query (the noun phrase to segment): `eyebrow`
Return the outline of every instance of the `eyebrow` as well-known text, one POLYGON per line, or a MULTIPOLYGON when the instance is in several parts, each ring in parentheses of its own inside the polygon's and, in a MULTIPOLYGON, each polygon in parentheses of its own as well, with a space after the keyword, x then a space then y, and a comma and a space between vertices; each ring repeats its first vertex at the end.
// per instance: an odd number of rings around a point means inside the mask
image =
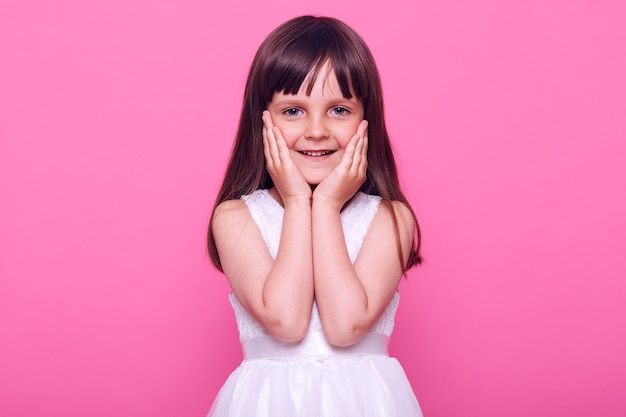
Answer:
MULTIPOLYGON (((286 105, 300 105, 306 102, 309 96, 301 97, 294 95, 286 95, 282 94, 284 95, 274 99, 273 98, 271 102, 275 104, 286 105)), ((341 96, 337 97, 332 97, 324 100, 326 102, 350 105, 357 105, 361 101, 355 96, 350 97, 352 98, 348 98, 341 96)))

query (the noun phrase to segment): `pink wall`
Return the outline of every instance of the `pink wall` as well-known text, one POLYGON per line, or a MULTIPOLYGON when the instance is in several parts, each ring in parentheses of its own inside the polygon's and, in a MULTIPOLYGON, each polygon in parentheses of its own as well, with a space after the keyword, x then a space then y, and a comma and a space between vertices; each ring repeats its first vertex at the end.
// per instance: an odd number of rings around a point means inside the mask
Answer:
POLYGON ((0 15, 0 416, 35 416, 204 416, 221 383, 241 358, 225 280, 210 265, 203 249, 205 228, 233 137, 247 68, 260 41, 275 25, 300 13, 335 15, 355 27, 370 45, 378 61, 386 93, 388 117, 404 181, 422 223, 426 263, 401 284, 402 301, 391 350, 404 365, 427 417, 626 416, 626 260, 626 143, 626 97, 625 10, 620 1, 532 0, 520 3, 491 0, 387 1, 364 6, 363 2, 312 1, 240 2, 125 0, 3 0, 0 15))

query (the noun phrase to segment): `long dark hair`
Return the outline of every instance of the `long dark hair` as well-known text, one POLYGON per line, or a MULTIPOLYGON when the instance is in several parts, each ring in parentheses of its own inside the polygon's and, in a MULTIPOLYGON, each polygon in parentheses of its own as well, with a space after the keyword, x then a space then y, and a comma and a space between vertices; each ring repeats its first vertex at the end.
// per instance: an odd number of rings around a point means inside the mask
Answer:
MULTIPOLYGON (((301 16, 286 22, 271 32, 258 49, 251 66, 246 85, 237 134, 223 182, 213 209, 226 200, 237 199, 258 189, 267 189, 273 187, 273 182, 265 167, 262 138, 262 122, 261 115, 271 101, 274 93, 296 94, 309 74, 307 94, 311 92, 320 68, 328 61, 332 67, 344 97, 350 98, 354 95, 363 103, 364 117, 368 122, 368 165, 366 179, 360 190, 365 193, 380 196, 385 202, 400 201, 410 208, 416 224, 414 241, 408 259, 403 260, 398 236, 399 255, 407 270, 422 261, 419 252, 421 240, 420 230, 414 212, 400 188, 396 166, 385 122, 381 82, 372 54, 362 38, 351 28, 337 19, 327 17, 301 16)), ((212 262, 222 272, 222 268, 212 232, 212 215, 207 238, 208 249, 212 262)))

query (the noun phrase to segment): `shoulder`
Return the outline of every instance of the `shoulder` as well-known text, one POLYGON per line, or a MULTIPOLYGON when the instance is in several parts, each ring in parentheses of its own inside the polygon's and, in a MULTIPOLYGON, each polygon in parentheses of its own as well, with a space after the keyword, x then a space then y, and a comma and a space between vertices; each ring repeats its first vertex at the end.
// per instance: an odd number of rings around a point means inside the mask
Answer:
POLYGON ((395 216, 399 223, 408 225, 411 230, 415 227, 415 218, 413 212, 409 206, 402 202, 398 201, 391 201, 393 202, 383 205, 390 206, 390 210, 395 216))
POLYGON ((266 198, 267 190, 259 189, 250 194, 241 196, 241 198, 228 200, 221 202, 215 209, 213 214, 214 218, 223 217, 235 217, 249 215, 249 206, 258 202, 266 198))
POLYGON ((374 225, 378 225, 384 227, 391 227, 397 231, 397 232, 403 240, 407 239, 412 241, 415 227, 415 217, 410 207, 405 203, 398 201, 386 201, 381 199, 375 216, 373 222, 374 225))
POLYGON ((250 224, 255 224, 260 226, 263 222, 274 218, 278 204, 273 198, 267 189, 258 189, 250 194, 244 195, 237 199, 228 200, 224 201, 217 206, 214 211, 212 225, 212 229, 215 234, 218 234, 220 229, 227 233, 233 234, 233 232, 242 231, 247 228, 250 224))
POLYGON ((221 203, 215 208, 211 225, 213 233, 218 237, 224 233, 228 234, 229 231, 240 229, 242 225, 246 224, 251 218, 246 202, 241 199, 235 199, 231 200, 227 200, 221 203))
POLYGON ((410 223, 414 222, 414 218, 413 213, 409 206, 404 203, 400 201, 386 201, 380 198, 379 197, 380 201, 377 214, 379 214, 382 216, 395 216, 398 221, 404 221, 410 223))
POLYGON ((247 205, 243 199, 234 199, 232 200, 227 200, 219 204, 215 209, 213 215, 215 219, 225 217, 236 216, 240 215, 244 212, 247 212, 247 205))
POLYGON ((388 248, 384 259, 398 259, 403 271, 414 245, 414 241, 416 222, 412 211, 410 207, 404 203, 399 201, 389 201, 381 200, 378 209, 369 229, 364 244, 373 251, 374 256, 385 251, 384 247, 388 248))

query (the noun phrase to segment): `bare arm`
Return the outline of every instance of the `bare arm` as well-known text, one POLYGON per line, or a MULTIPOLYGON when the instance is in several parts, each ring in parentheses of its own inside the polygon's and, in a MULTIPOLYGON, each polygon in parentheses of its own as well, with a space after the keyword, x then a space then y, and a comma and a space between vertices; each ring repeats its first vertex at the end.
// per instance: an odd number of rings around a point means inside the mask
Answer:
POLYGON ((398 285, 404 269, 398 255, 398 237, 401 244, 402 259, 406 259, 412 245, 414 225, 410 210, 401 203, 381 204, 373 220, 354 265, 350 261, 341 224, 340 213, 345 202, 353 196, 365 179, 367 164, 367 138, 366 124, 360 126, 355 137, 347 148, 341 163, 315 190, 312 203, 313 255, 315 294, 325 334, 330 343, 343 346, 355 343, 369 330, 386 308, 398 285), (397 230, 394 221, 394 212, 397 219, 397 230))
POLYGON ((266 331, 278 339, 285 341, 295 341, 303 338, 309 325, 313 299, 313 277, 311 223, 311 189, 291 160, 288 149, 279 131, 273 127, 270 118, 264 115, 264 150, 268 170, 280 195, 284 208, 284 215, 278 252, 275 261, 271 257, 260 232, 243 201, 227 201, 218 206, 214 219, 214 233, 223 269, 235 294, 244 307, 266 331))
POLYGON ((398 256, 397 234, 393 219, 393 210, 397 212, 398 228, 402 250, 402 259, 407 259, 413 240, 413 219, 408 208, 401 203, 381 204, 371 224, 354 265, 350 262, 338 211, 313 203, 313 237, 315 294, 324 330, 330 343, 343 346, 355 343, 371 328, 385 310, 398 286, 404 270, 398 256))

